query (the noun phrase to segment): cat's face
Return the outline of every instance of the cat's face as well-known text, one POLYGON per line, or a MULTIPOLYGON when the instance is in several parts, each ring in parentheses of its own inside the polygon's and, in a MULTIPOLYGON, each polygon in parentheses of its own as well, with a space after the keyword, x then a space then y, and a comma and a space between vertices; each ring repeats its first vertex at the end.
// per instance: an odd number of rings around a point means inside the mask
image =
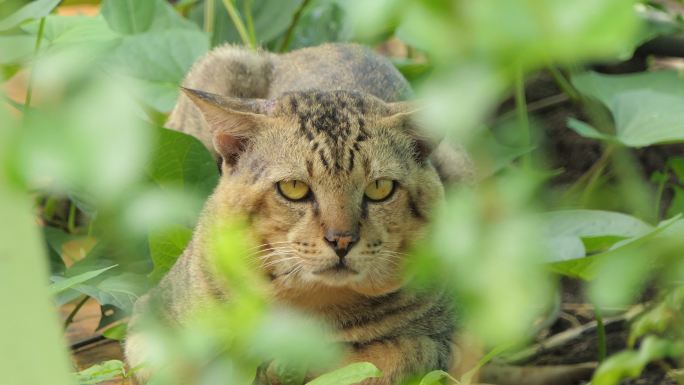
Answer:
POLYGON ((348 288, 367 295, 380 295, 397 289, 402 283, 402 268, 409 248, 425 226, 430 207, 443 196, 443 187, 435 170, 426 159, 428 149, 426 143, 417 139, 405 114, 393 112, 391 106, 369 96, 345 92, 288 94, 264 105, 263 117, 249 116, 250 134, 217 136, 217 146, 227 159, 221 183, 214 198, 247 216, 252 232, 260 246, 249 258, 256 258, 272 279, 282 285, 305 286, 312 284, 348 288))

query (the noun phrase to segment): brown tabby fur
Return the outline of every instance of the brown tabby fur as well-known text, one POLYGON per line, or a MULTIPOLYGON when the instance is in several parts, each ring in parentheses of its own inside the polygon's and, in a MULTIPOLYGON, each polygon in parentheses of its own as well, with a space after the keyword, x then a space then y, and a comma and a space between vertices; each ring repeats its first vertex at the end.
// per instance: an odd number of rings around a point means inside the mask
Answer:
MULTIPOLYGON (((451 340, 455 326, 448 300, 437 294, 420 294, 404 290, 401 271, 409 246, 421 235, 434 204, 443 199, 443 183, 457 181, 470 172, 467 157, 435 144, 412 122, 410 105, 401 101, 411 94, 407 83, 388 61, 359 45, 326 45, 281 55, 226 46, 214 50, 196 63, 185 80, 186 94, 181 96, 167 126, 194 135, 223 159, 221 180, 206 204, 190 244, 158 287, 138 301, 125 348, 128 363, 133 367, 144 362, 148 353, 144 333, 135 323, 147 309, 151 300, 161 303, 167 320, 181 325, 191 309, 217 298, 230 298, 230 294, 209 271, 205 246, 213 220, 241 215, 248 219, 250 233, 262 247, 261 268, 269 278, 273 296, 279 303, 296 308, 328 322, 336 332, 333 339, 348 347, 347 362, 370 361, 384 372, 383 378, 367 380, 363 384, 389 385, 413 375, 436 369, 448 370, 453 359, 451 340), (323 238, 328 230, 358 232, 360 238, 345 258, 349 271, 328 270, 340 260, 323 238), (312 198, 302 202, 291 202, 277 193, 276 182, 284 180, 303 180, 312 188, 312 198), (395 192, 384 202, 371 202, 363 199, 366 186, 380 177, 397 181, 395 192)), ((141 370, 137 380, 145 382, 150 371, 141 370)))

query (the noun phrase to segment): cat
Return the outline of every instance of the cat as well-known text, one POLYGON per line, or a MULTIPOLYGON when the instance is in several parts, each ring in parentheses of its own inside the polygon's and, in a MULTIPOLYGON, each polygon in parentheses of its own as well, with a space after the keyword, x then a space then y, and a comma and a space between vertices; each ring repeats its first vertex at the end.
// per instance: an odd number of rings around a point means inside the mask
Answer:
MULTIPOLYGON (((230 298, 230 293, 209 270, 205 246, 212 220, 241 216, 247 219, 249 233, 264 250, 260 271, 267 277, 275 301, 327 322, 334 331, 333 339, 348 348, 345 362, 373 362, 385 375, 363 381, 364 385, 389 385, 434 369, 449 370, 455 359, 452 338, 456 328, 450 299, 438 293, 407 291, 402 271, 410 247, 425 232, 432 208, 444 198, 444 186, 468 179, 473 169, 464 153, 438 141, 416 121, 409 84, 387 59, 362 46, 350 44, 328 44, 279 55, 227 45, 215 49, 195 63, 183 83, 183 92, 166 126, 196 136, 217 157, 222 176, 204 208, 190 243, 158 286, 136 302, 124 351, 131 368, 143 364, 150 353, 138 321, 153 301, 160 304, 164 316, 172 323, 182 325, 190 310, 211 300, 230 298)), ((136 372, 138 383, 145 383, 151 373, 147 368, 136 372)))

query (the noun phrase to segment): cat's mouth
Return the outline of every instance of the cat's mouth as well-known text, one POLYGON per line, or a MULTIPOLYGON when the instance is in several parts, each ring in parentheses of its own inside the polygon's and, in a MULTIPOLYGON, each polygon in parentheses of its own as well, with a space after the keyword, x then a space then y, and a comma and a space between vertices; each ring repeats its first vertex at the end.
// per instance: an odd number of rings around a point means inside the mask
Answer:
POLYGON ((320 275, 334 275, 338 276, 343 275, 355 275, 359 272, 351 268, 343 261, 345 260, 340 260, 334 265, 327 267, 314 271, 313 274, 320 275))

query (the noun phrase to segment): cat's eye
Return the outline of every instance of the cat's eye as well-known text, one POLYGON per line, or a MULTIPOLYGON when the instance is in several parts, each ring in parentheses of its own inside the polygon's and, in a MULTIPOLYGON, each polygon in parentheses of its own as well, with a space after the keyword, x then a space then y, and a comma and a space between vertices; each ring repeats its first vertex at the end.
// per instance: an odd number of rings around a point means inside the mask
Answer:
POLYGON ((365 197, 371 201, 377 202, 382 201, 390 197, 395 187, 395 183, 393 180, 385 179, 377 179, 368 185, 365 190, 365 197))
POLYGON ((286 181, 281 181, 277 183, 277 188, 281 195, 288 199, 293 201, 297 201, 305 199, 309 194, 310 190, 309 186, 305 183, 301 181, 297 180, 288 180, 286 181))

